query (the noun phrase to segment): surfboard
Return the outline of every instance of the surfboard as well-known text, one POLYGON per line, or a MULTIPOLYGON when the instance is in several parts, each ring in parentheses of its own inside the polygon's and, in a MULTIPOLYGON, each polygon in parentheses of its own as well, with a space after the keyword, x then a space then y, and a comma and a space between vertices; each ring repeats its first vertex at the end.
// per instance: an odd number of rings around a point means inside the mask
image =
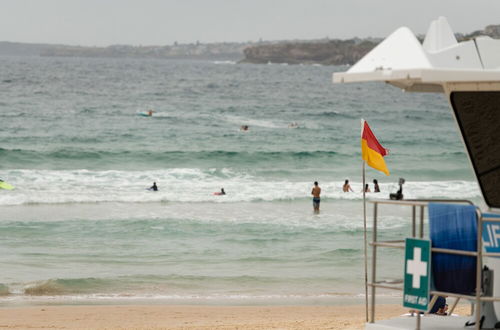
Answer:
POLYGON ((153 115, 156 111, 152 110, 148 110, 146 111, 139 111, 138 110, 137 115, 145 117, 152 117, 153 115))
POLYGON ((11 190, 15 188, 10 184, 6 182, 0 180, 0 189, 11 190))

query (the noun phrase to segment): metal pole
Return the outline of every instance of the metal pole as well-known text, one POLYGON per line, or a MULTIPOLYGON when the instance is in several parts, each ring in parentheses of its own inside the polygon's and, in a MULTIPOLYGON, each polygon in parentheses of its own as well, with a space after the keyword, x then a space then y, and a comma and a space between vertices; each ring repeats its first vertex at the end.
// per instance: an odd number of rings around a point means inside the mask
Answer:
POLYGON ((421 206, 420 209, 420 238, 422 239, 424 235, 424 206, 421 206))
POLYGON ((451 315, 453 314, 453 312, 455 309, 457 305, 460 300, 460 298, 456 298, 451 308, 450 310, 449 308, 448 314, 451 315))
MULTIPOLYGON (((372 254, 373 252, 372 261, 372 281, 371 304, 371 323, 374 323, 375 319, 375 301, 376 285, 372 285, 376 283, 376 262, 377 264, 376 256, 377 246, 374 244, 372 246, 372 254)), ((377 225, 378 207, 378 203, 374 203, 374 218, 372 231, 373 243, 375 243, 376 243, 377 239, 377 225)))
POLYGON ((431 310, 436 302, 439 296, 437 295, 433 295, 433 296, 429 304, 429 310, 431 310))
POLYGON ((477 252, 478 254, 476 262, 476 304, 475 308, 476 318, 476 323, 475 328, 479 330, 480 328, 481 312, 481 302, 480 297, 481 299, 482 267, 482 229, 483 225, 482 218, 482 214, 478 211, 477 228, 477 252))
POLYGON ((412 237, 415 238, 416 236, 416 207, 414 204, 412 207, 412 237))
POLYGON ((365 181, 365 162, 363 159, 362 163, 362 167, 363 195, 363 208, 364 242, 364 265, 365 287, 365 319, 367 323, 369 319, 368 312, 368 275, 367 270, 368 266, 367 257, 367 229, 366 208, 366 204, 365 181))
POLYGON ((421 328, 421 314, 418 310, 417 313, 416 326, 416 330, 420 330, 421 328))

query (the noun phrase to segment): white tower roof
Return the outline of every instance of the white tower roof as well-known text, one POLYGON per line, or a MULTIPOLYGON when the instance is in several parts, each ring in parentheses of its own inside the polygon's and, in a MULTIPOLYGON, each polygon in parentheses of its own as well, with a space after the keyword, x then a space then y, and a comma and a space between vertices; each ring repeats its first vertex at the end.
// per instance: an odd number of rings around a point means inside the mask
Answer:
POLYGON ((407 91, 438 92, 443 92, 442 83, 447 82, 488 81, 500 81, 500 40, 495 40, 488 37, 482 37, 458 43, 445 17, 440 17, 431 23, 423 44, 420 43, 411 30, 405 27, 399 28, 373 49, 346 72, 334 73, 333 78, 334 83, 360 82, 367 81, 384 81, 407 91))

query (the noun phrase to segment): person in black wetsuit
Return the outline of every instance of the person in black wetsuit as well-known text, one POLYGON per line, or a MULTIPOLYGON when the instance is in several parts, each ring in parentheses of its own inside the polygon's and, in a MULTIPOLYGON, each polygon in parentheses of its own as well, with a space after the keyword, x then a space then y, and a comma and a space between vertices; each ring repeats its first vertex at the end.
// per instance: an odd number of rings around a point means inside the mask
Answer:
POLYGON ((378 182, 375 178, 373 181, 374 185, 374 191, 375 193, 380 192, 380 188, 379 187, 378 182))
POLYGON ((149 190, 156 191, 158 191, 158 188, 155 181, 153 184, 154 185, 150 187, 149 190))

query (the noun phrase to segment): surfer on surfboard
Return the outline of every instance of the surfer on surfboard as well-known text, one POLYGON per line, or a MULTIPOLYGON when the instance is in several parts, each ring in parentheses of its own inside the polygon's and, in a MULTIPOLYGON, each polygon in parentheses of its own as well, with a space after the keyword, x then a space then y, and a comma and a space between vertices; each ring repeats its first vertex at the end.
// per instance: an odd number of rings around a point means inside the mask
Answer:
POLYGON ((6 182, 1 179, 0 180, 0 189, 11 190, 15 189, 14 188, 13 186, 6 182))
POLYGON ((144 117, 152 117, 154 112, 156 111, 149 109, 151 110, 146 111, 142 111, 137 113, 137 115, 144 117))
POLYGON ((222 189, 221 187, 221 191, 219 192, 215 192, 212 194, 219 196, 226 195, 226 194, 223 187, 222 189))

